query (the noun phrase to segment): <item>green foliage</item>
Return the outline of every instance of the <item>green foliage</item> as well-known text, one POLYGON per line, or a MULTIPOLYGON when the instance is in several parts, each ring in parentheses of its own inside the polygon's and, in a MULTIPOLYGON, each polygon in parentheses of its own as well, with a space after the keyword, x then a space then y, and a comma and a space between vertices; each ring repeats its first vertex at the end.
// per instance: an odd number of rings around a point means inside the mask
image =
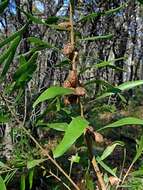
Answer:
POLYGON ((44 123, 40 121, 38 121, 37 124, 39 126, 43 128, 41 129, 47 130, 51 128, 52 129, 54 129, 58 131, 66 131, 67 127, 68 129, 68 124, 66 123, 44 123))
POLYGON ((84 37, 81 39, 78 40, 82 41, 90 41, 99 40, 106 39, 110 39, 114 36, 111 34, 107 34, 109 35, 100 36, 88 37, 84 38, 84 37))
POLYGON ((70 89, 56 86, 55 87, 51 87, 44 91, 38 98, 34 103, 33 106, 34 107, 41 102, 45 101, 46 100, 52 99, 56 97, 61 96, 72 94, 74 94, 74 91, 70 89))
POLYGON ((126 117, 128 118, 124 118, 119 120, 115 122, 105 126, 97 130, 100 131, 105 129, 114 128, 115 128, 127 125, 143 125, 143 120, 136 118, 130 117, 126 117))
POLYGON ((122 142, 117 141, 119 142, 115 142, 111 145, 107 146, 107 147, 102 154, 100 158, 101 162, 102 161, 108 157, 108 156, 112 154, 112 153, 116 147, 117 146, 124 146, 124 143, 122 142))
POLYGON ((73 119, 69 125, 61 142, 60 143, 53 152, 54 158, 56 158, 62 156, 71 146, 83 133, 86 127, 88 127, 88 122, 84 119, 80 117, 77 117, 73 119))
POLYGON ((7 7, 9 2, 9 0, 4 0, 0 2, 0 16, 2 14, 7 7))
POLYGON ((0 175, 0 189, 2 190, 6 190, 6 187, 3 179, 0 175))
POLYGON ((35 168, 33 167, 40 165, 38 164, 42 163, 48 159, 39 159, 37 160, 31 160, 27 162, 27 168, 30 169, 35 168))

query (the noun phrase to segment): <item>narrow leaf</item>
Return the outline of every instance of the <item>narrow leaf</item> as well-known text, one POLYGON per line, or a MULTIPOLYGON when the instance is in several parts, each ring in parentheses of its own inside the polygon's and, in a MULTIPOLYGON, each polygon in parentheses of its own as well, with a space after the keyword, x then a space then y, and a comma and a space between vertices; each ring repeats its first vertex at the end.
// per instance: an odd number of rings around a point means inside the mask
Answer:
POLYGON ((111 145, 107 146, 107 147, 102 154, 100 158, 101 162, 102 161, 108 157, 108 156, 112 154, 112 153, 116 147, 117 146, 124 146, 124 143, 119 141, 115 142, 111 145))
POLYGON ((69 125, 61 142, 60 143, 53 152, 53 154, 55 158, 62 156, 72 145, 82 134, 87 126, 88 126, 88 121, 84 119, 81 117, 77 117, 73 119, 69 125))
POLYGON ((111 34, 108 35, 100 36, 88 37, 80 39, 78 40, 83 41, 91 41, 105 39, 110 39, 114 36, 111 34))
POLYGON ((21 36, 19 36, 15 38, 10 47, 11 52, 10 53, 6 61, 5 62, 3 70, 1 76, 2 79, 6 74, 9 68, 11 63, 12 63, 16 50, 18 45, 19 45, 21 38, 21 36))
POLYGON ((48 130, 49 128, 54 129, 58 131, 66 131, 68 127, 68 124, 66 123, 43 123, 39 121, 37 124, 38 125, 43 126, 43 128, 41 129, 48 130))
POLYGON ((70 89, 56 86, 52 87, 51 87, 44 91, 38 98, 34 103, 33 106, 34 107, 41 102, 46 101, 44 100, 48 100, 54 98, 58 96, 68 95, 70 94, 74 94, 74 91, 70 89))
POLYGON ((96 157, 97 162, 104 168, 107 172, 116 177, 116 173, 113 171, 115 170, 113 170, 102 161, 101 162, 100 157, 96 157))
POLYGON ((34 173, 34 168, 32 168, 31 170, 30 168, 29 175, 29 189, 31 190, 33 185, 33 181, 34 173))
POLYGON ((21 175, 20 186, 20 190, 25 190, 25 182, 26 178, 25 174, 23 174, 21 175))
POLYGON ((3 1, 1 0, 0 5, 0 16, 2 14, 7 7, 9 2, 9 0, 5 0, 3 1))
POLYGON ((27 162, 27 167, 28 169, 35 168, 33 167, 40 165, 38 164, 42 163, 48 159, 39 159, 37 160, 31 160, 27 162))
POLYGON ((10 42, 18 36, 23 34, 23 33, 27 28, 29 24, 30 23, 28 23, 24 25, 21 29, 10 36, 1 42, 0 43, 0 48, 2 48, 2 47, 10 42))
POLYGON ((99 131, 110 128, 115 128, 127 125, 143 125, 143 120, 141 119, 136 118, 132 117, 127 117, 122 119, 121 119, 115 122, 105 126, 97 130, 98 131, 99 131))
POLYGON ((0 190, 6 190, 6 187, 3 179, 0 175, 0 190))

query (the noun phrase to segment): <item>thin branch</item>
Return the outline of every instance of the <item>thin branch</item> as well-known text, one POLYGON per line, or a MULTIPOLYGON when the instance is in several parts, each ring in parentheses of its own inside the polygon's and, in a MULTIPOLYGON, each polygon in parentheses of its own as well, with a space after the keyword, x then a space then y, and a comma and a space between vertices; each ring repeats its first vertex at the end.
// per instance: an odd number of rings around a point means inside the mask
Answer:
POLYGON ((93 166, 95 171, 98 178, 98 180, 100 184, 102 190, 107 190, 106 186, 101 173, 100 171, 97 163, 95 158, 94 156, 92 160, 92 164, 93 166))

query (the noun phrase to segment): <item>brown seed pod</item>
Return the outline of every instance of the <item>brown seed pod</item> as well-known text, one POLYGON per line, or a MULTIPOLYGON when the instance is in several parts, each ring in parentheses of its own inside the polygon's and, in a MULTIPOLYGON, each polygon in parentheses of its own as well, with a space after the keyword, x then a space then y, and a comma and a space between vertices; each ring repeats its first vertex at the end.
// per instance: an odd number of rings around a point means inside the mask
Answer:
POLYGON ((71 28, 71 24, 68 20, 68 22, 63 22, 58 24, 58 26, 64 29, 66 29, 70 30, 71 28))
POLYGON ((71 88, 71 84, 69 80, 65 80, 63 84, 63 87, 66 88, 71 88))
POLYGON ((86 92, 85 88, 81 87, 76 87, 75 90, 76 95, 79 96, 85 96, 86 92))
POLYGON ((117 185, 120 181, 121 180, 117 177, 111 176, 109 177, 109 181, 111 185, 112 186, 117 185))
POLYGON ((103 137, 100 133, 96 132, 94 132, 94 138, 97 143, 103 143, 104 142, 104 138, 103 137))
POLYGON ((78 80, 77 71, 75 70, 71 70, 70 72, 69 70, 68 81, 70 81, 72 87, 75 88, 77 86, 78 80))
POLYGON ((65 43, 63 50, 62 51, 65 56, 71 57, 73 55, 74 49, 73 45, 71 43, 67 43, 66 45, 65 43))

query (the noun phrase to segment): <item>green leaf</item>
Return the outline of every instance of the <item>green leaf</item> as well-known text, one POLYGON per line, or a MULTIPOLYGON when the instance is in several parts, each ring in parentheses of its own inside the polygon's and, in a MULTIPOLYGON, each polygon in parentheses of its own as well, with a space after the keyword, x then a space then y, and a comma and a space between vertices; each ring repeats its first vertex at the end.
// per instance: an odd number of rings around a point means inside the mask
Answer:
POLYGON ((97 97, 96 100, 98 100, 108 97, 112 95, 113 95, 115 94, 111 92, 107 92, 97 97))
POLYGON ((120 85, 115 87, 117 89, 119 89, 119 92, 118 90, 112 91, 115 89, 112 89, 106 92, 100 96, 95 99, 97 100, 110 96, 115 94, 116 93, 127 90, 134 88, 140 85, 143 85, 143 80, 138 80, 136 81, 132 81, 124 82, 124 83, 120 85))
POLYGON ((10 36, 1 42, 0 43, 0 48, 1 48, 5 45, 9 43, 17 37, 17 36, 22 35, 27 28, 29 24, 30 23, 28 23, 24 25, 21 29, 10 36))
POLYGON ((23 12, 26 16, 26 17, 34 23, 37 24, 41 24, 48 25, 44 22, 46 21, 43 21, 43 19, 36 17, 31 14, 26 12, 21 9, 20 8, 21 12, 23 12))
POLYGON ((117 86, 121 91, 128 90, 140 85, 143 85, 143 80, 139 80, 135 81, 129 81, 122 84, 118 86, 117 86))
POLYGON ((139 1, 142 5, 143 4, 143 0, 138 0, 138 3, 139 1))
POLYGON ((1 1, 0 4, 0 16, 2 14, 7 7, 9 2, 9 0, 3 0, 5 1, 1 1))
POLYGON ((26 62, 21 63, 20 61, 20 68, 17 69, 13 76, 13 78, 16 82, 18 79, 22 81, 21 78, 22 80, 23 76, 26 76, 33 73, 36 69, 37 67, 36 61, 38 56, 38 52, 37 52, 33 54, 30 59, 26 62))
POLYGON ((59 22, 59 17, 55 16, 49 16, 45 21, 46 24, 57 24, 58 20, 59 22))
POLYGON ((29 189, 31 190, 33 185, 33 181, 34 173, 34 168, 32 168, 31 170, 30 168, 29 175, 29 189))
POLYGON ((0 190, 6 190, 6 187, 3 179, 0 175, 0 190))
POLYGON ((54 87, 51 87, 44 91, 38 98, 34 103, 33 106, 34 107, 41 102, 46 101, 44 100, 48 100, 54 98, 58 96, 68 95, 70 94, 74 94, 74 91, 70 89, 56 86, 52 86, 54 87))
POLYGON ((78 40, 83 41, 91 41, 105 39, 110 39, 114 36, 111 34, 108 35, 100 36, 88 37, 80 39, 78 40))
POLYGON ((94 189, 94 184, 93 180, 88 171, 87 171, 85 176, 86 186, 87 190, 94 190, 95 188, 94 189))
POLYGON ((7 114, 8 115, 4 114, 4 115, 0 113, 0 123, 7 123, 9 120, 9 115, 7 114))
POLYGON ((40 121, 36 123, 38 124, 37 125, 43 126, 43 129, 48 130, 49 128, 54 129, 58 131, 66 131, 68 127, 68 124, 66 123, 44 123, 40 121))
POLYGON ((55 47, 50 44, 41 40, 41 39, 34 37, 29 37, 28 40, 29 42, 37 46, 45 46, 47 48, 53 48, 55 47))
POLYGON ((143 120, 137 118, 131 117, 128 117, 121 119, 117 121, 103 127, 97 130, 98 131, 99 131, 110 128, 115 128, 127 125, 143 125, 143 120))
POLYGON ((36 160, 31 160, 27 162, 27 168, 30 169, 35 167, 36 166, 37 166, 47 160, 48 159, 40 159, 36 160))
POLYGON ((3 64, 3 63, 7 58, 11 52, 11 48, 7 48, 9 49, 6 49, 4 53, 0 56, 0 65, 3 64))
POLYGON ((80 156, 79 158, 78 154, 74 155, 72 155, 72 156, 69 160, 73 163, 79 163, 80 159, 80 156))
POLYGON ((19 36, 15 38, 12 43, 10 47, 11 52, 10 53, 8 56, 7 60, 5 62, 3 70, 1 76, 2 79, 6 74, 9 68, 11 63, 12 63, 14 56, 16 52, 16 50, 21 40, 21 36, 19 36))
POLYGON ((108 15, 118 12, 124 8, 127 4, 126 3, 114 9, 111 9, 107 11, 96 13, 92 13, 82 17, 79 21, 79 22, 88 20, 97 18, 97 17, 101 16, 108 15))
POLYGON ((81 117, 75 117, 77 118, 73 118, 73 119, 69 125, 61 142, 60 143, 53 152, 54 158, 56 158, 62 156, 72 145, 82 134, 87 126, 88 126, 89 122, 83 118, 81 117))
POLYGON ((25 190, 25 182, 26 178, 25 174, 23 174, 21 175, 20 186, 20 190, 25 190))
POLYGON ((102 161, 107 158, 111 153, 112 155, 112 153, 116 147, 117 146, 124 146, 124 143, 119 141, 115 142, 111 145, 107 146, 107 147, 102 154, 100 158, 101 162, 102 161))
POLYGON ((7 165, 0 161, 0 166, 1 168, 5 168, 9 169, 9 167, 7 165))
POLYGON ((137 141, 137 145, 136 154, 133 160, 133 163, 135 163, 142 154, 143 152, 143 137, 142 135, 139 141, 137 141))
POLYGON ((116 177, 117 177, 116 174, 113 169, 112 169, 108 166, 102 161, 101 162, 100 157, 96 157, 97 162, 101 165, 104 169, 105 170, 112 175, 116 177))

